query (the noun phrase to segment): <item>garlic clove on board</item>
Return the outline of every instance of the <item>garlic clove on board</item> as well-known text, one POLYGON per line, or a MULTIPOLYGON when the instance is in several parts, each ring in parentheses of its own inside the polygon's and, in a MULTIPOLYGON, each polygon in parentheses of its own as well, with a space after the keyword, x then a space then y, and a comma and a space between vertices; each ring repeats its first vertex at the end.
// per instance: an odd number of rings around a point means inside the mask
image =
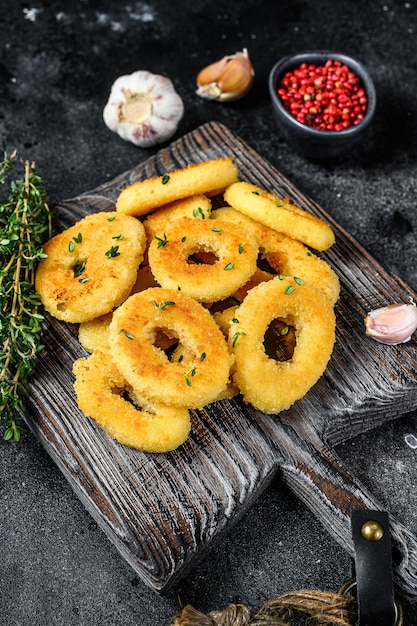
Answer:
POLYGON ((252 86, 255 74, 246 48, 232 55, 227 55, 218 61, 211 64, 201 70, 197 76, 197 95, 203 98, 210 99, 222 102, 236 100, 246 95, 252 86))
POLYGON ((417 308, 415 303, 411 300, 410 304, 394 304, 371 311, 365 318, 366 334, 376 340, 382 343, 395 345, 409 341, 417 328, 417 308))
POLYGON ((123 139, 131 142, 140 147, 150 147, 168 140, 173 136, 184 113, 184 105, 182 99, 175 90, 171 80, 163 76, 143 70, 139 70, 129 75, 123 75, 116 79, 112 86, 108 100, 103 111, 103 119, 108 128, 119 135, 123 139))

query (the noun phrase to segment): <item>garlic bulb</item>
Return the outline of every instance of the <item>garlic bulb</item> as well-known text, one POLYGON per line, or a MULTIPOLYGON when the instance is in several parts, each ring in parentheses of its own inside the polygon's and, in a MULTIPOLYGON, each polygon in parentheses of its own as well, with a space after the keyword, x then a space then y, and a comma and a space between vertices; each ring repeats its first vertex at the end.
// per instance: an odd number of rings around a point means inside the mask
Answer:
POLYGON ((248 55, 247 48, 232 55, 227 55, 218 61, 209 65, 200 71, 197 77, 197 95, 204 98, 223 102, 235 100, 243 97, 250 89, 253 83, 254 77, 254 71, 248 55))
POLYGON ((117 133, 120 137, 141 147, 149 147, 168 140, 173 136, 184 113, 184 106, 181 97, 177 94, 171 81, 167 77, 140 70, 128 75, 119 76, 112 86, 108 101, 103 111, 103 118, 106 125, 109 129, 117 133))
POLYGON ((415 303, 411 300, 410 304, 394 304, 371 311, 364 320, 366 329, 366 334, 376 340, 382 343, 395 345, 409 341, 417 328, 417 308, 415 303))

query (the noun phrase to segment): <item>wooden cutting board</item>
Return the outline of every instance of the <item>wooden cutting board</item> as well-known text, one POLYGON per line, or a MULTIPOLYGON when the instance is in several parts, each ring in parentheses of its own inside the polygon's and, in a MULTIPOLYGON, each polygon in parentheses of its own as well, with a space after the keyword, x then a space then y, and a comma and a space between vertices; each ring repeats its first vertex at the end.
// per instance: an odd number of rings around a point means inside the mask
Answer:
MULTIPOLYGON (((157 176, 194 162, 226 156, 234 156, 242 179, 289 194, 301 207, 326 219, 335 229, 337 244, 323 254, 341 278, 341 296, 337 306, 337 342, 325 375, 302 400, 278 417, 268 416, 244 405, 240 399, 216 403, 192 414, 192 434, 182 447, 169 454, 145 454, 118 444, 79 411, 74 398, 72 361, 86 354, 77 341, 77 328, 47 317, 44 350, 26 391, 27 421, 97 523, 144 582, 156 592, 168 591, 198 560, 217 537, 239 519, 278 472, 283 481, 309 507, 332 536, 353 556, 349 517, 352 507, 382 509, 379 503, 339 461, 333 447, 414 409, 417 401, 417 346, 414 340, 398 346, 384 346, 365 337, 363 319, 369 310, 394 302, 406 301, 417 296, 397 277, 387 272, 313 201, 302 194, 280 172, 221 124, 208 123, 168 146, 140 165, 94 190, 60 203, 56 208, 56 229, 62 230, 89 213, 112 209, 121 188, 136 180, 157 176)), ((409 598, 417 595, 417 539, 392 516, 392 533, 395 546, 395 580, 398 591, 409 598)))

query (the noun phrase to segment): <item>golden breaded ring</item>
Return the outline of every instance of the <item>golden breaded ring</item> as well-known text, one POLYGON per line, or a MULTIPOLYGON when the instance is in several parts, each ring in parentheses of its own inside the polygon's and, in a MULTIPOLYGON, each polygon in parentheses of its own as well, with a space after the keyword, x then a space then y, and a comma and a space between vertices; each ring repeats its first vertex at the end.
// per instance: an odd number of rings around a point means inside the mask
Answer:
MULTIPOLYGON (((193 355, 189 351, 184 345, 178 345, 174 351, 172 355, 172 361, 181 362, 184 366, 188 363, 192 364, 193 359, 193 355)), ((228 384, 226 388, 221 391, 219 395, 213 400, 216 401, 225 400, 229 400, 238 395, 239 391, 237 387, 233 383, 230 375, 228 384)), ((224 336, 227 338, 227 335, 224 336)))
MULTIPOLYGON (((78 338, 80 343, 87 351, 91 353, 98 349, 102 352, 110 353, 109 339, 110 325, 112 317, 112 312, 79 325, 78 338)), ((167 336, 164 332, 158 333, 155 341, 155 345, 164 350, 168 349, 176 342, 175 338, 167 336)))
POLYGON ((93 353, 96 349, 102 352, 109 353, 109 328, 112 317, 112 312, 89 321, 81 323, 78 330, 78 339, 80 343, 87 352, 93 353))
POLYGON ((185 217, 170 225, 162 236, 154 239, 148 249, 148 258, 151 269, 158 283, 164 288, 177 289, 201 302, 210 302, 226 298, 245 283, 256 270, 258 249, 255 238, 246 230, 235 224, 232 229, 229 223, 218 220, 198 220, 185 217), (214 263, 190 263, 189 258, 202 251, 213 254, 215 259, 214 263))
POLYGON ((148 243, 152 241, 155 236, 165 232, 168 224, 183 217, 187 217, 201 219, 208 219, 210 216, 212 203, 210 199, 203 195, 199 195, 188 198, 175 201, 151 213, 143 223, 146 231, 148 243))
POLYGON ((147 452, 160 453, 174 450, 186 440, 190 431, 190 417, 187 408, 168 407, 158 404, 153 404, 130 393, 132 402, 124 398, 123 393, 130 392, 123 377, 107 354, 97 350, 90 357, 78 359, 73 365, 73 372, 76 378, 74 385, 79 408, 86 416, 90 417, 112 437, 122 444, 147 452))
POLYGON ((138 268, 142 260, 146 246, 146 235, 142 223, 134 217, 121 215, 115 212, 100 212, 86 217, 48 241, 43 248, 47 256, 39 265, 36 276, 36 289, 46 310, 56 318, 67 322, 78 323, 88 321, 107 313, 122 303, 129 294, 135 282, 138 268))
POLYGON ((242 393, 244 400, 260 410, 273 415, 287 409, 297 400, 303 397, 322 375, 331 356, 335 340, 335 317, 333 307, 321 291, 306 283, 298 284, 294 279, 286 277, 276 277, 272 280, 262 283, 251 290, 235 313, 236 321, 231 324, 229 334, 229 342, 235 354, 236 368, 234 380, 242 393), (292 358, 286 361, 279 361, 267 356, 264 346, 264 336, 272 321, 277 319, 281 320, 290 326, 295 327, 296 343, 292 358))
POLYGON ((232 359, 225 338, 207 310, 195 300, 180 292, 156 287, 130 296, 114 313, 110 328, 110 345, 112 357, 116 365, 133 389, 140 395, 170 405, 200 408, 216 399, 227 386, 232 359), (171 362, 165 352, 155 345, 157 334, 161 331, 170 336, 177 337, 179 343, 184 345, 189 355, 185 364, 181 362, 171 362))
MULTIPOLYGON (((324 292, 332 304, 336 303, 340 293, 340 284, 338 276, 327 262, 310 251, 305 245, 278 232, 229 207, 224 207, 213 211, 212 216, 216 219, 228 220, 242 225, 255 234, 260 252, 258 262, 262 267, 262 258, 267 261, 269 272, 273 269, 274 273, 291 276, 296 276, 312 284, 324 292)), ((240 294, 235 294, 238 298, 240 294)))
POLYGON ((116 210, 125 214, 139 216, 145 215, 162 206, 176 200, 202 194, 220 193, 229 185, 238 180, 238 170, 232 158, 221 158, 188 165, 184 168, 172 171, 164 175, 136 182, 122 189, 116 203, 116 210))
POLYGON ((332 228, 325 222, 318 217, 302 209, 289 201, 264 190, 257 186, 247 182, 238 182, 231 185, 225 190, 224 198, 229 205, 265 225, 294 239, 298 240, 315 249, 321 251, 325 250, 335 243, 335 237, 332 228))
POLYGON ((230 326, 234 319, 239 305, 233 305, 225 309, 214 313, 213 314, 213 318, 223 333, 228 340, 229 334, 230 326))

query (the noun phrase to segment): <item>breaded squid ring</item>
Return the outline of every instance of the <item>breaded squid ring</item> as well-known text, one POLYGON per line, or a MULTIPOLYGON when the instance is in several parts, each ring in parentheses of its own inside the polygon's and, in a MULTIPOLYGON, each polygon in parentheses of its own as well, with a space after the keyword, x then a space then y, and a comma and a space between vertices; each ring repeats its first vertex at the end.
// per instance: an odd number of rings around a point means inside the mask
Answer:
POLYGON ((129 390, 123 377, 108 355, 96 350, 90 357, 78 359, 72 366, 75 377, 74 387, 79 408, 86 416, 91 418, 113 438, 122 444, 147 452, 158 453, 166 452, 176 449, 187 439, 190 431, 190 415, 186 408, 167 407, 160 404, 153 404, 132 394, 130 403, 124 396, 129 390))
POLYGON ((322 251, 327 249, 335 243, 335 236, 331 226, 318 217, 302 209, 289 201, 248 182, 238 182, 229 186, 224 193, 224 198, 230 206, 261 223, 275 230, 301 242, 317 250, 322 251))
POLYGON ((47 256, 39 265, 36 275, 36 289, 46 310, 57 319, 68 322, 77 323, 88 321, 107 313, 122 303, 129 294, 135 282, 138 268, 143 258, 146 247, 146 235, 142 223, 135 218, 112 212, 99 212, 86 217, 48 241, 43 248, 47 256))
POLYGON ((269 271, 273 271, 273 273, 298 277, 322 290, 333 304, 337 302, 340 292, 340 284, 338 276, 327 262, 312 252, 302 243, 284 235, 254 220, 248 216, 230 207, 223 207, 212 212, 213 219, 229 220, 242 225, 250 231, 254 233, 258 243, 260 255, 258 262, 262 267, 262 261, 266 260, 269 271))
POLYGON ((200 408, 218 398, 227 387, 231 365, 233 361, 225 338, 207 310, 195 300, 180 292, 156 287, 130 296, 114 313, 110 327, 110 347, 113 360, 127 381, 138 394, 167 405, 182 406, 193 408, 200 408), (160 331, 171 337, 176 337, 179 343, 184 345, 188 355, 185 363, 170 361, 165 352, 154 344, 160 331))
POLYGON ((198 220, 185 217, 170 225, 162 235, 152 241, 148 249, 148 258, 151 269, 158 283, 164 288, 177 289, 201 302, 210 302, 226 298, 245 283, 256 270, 258 248, 254 236, 240 226, 234 225, 232 229, 229 223, 218 220, 198 220), (210 253, 215 256, 213 264, 188 262, 191 256, 200 252, 210 253))
POLYGON ((143 223, 147 236, 148 244, 158 235, 165 232, 168 224, 183 217, 187 217, 201 219, 207 219, 210 217, 212 204, 210 199, 203 195, 199 195, 188 198, 175 201, 151 213, 143 223))
POLYGON ((287 277, 277 277, 270 281, 262 283, 250 291, 234 315, 235 321, 230 324, 229 343, 235 354, 235 371, 234 380, 243 395, 244 401, 250 403, 257 409, 270 414, 276 414, 287 409, 297 400, 303 397, 322 375, 331 356, 335 340, 335 314, 331 304, 321 291, 310 285, 287 277), (295 328, 296 343, 291 360, 279 361, 267 356, 264 345, 265 334, 273 320, 281 320, 295 328))
POLYGON ((97 350, 108 354, 110 350, 109 345, 109 328, 112 317, 112 312, 91 320, 80 324, 78 330, 78 340, 87 352, 91 353, 97 350))
POLYGON ((232 158, 225 157, 189 165, 181 169, 175 170, 164 175, 136 182, 122 189, 116 203, 116 210, 125 214, 139 216, 145 215, 160 207, 176 200, 202 194, 209 195, 220 193, 228 186, 238 180, 238 169, 232 158))

